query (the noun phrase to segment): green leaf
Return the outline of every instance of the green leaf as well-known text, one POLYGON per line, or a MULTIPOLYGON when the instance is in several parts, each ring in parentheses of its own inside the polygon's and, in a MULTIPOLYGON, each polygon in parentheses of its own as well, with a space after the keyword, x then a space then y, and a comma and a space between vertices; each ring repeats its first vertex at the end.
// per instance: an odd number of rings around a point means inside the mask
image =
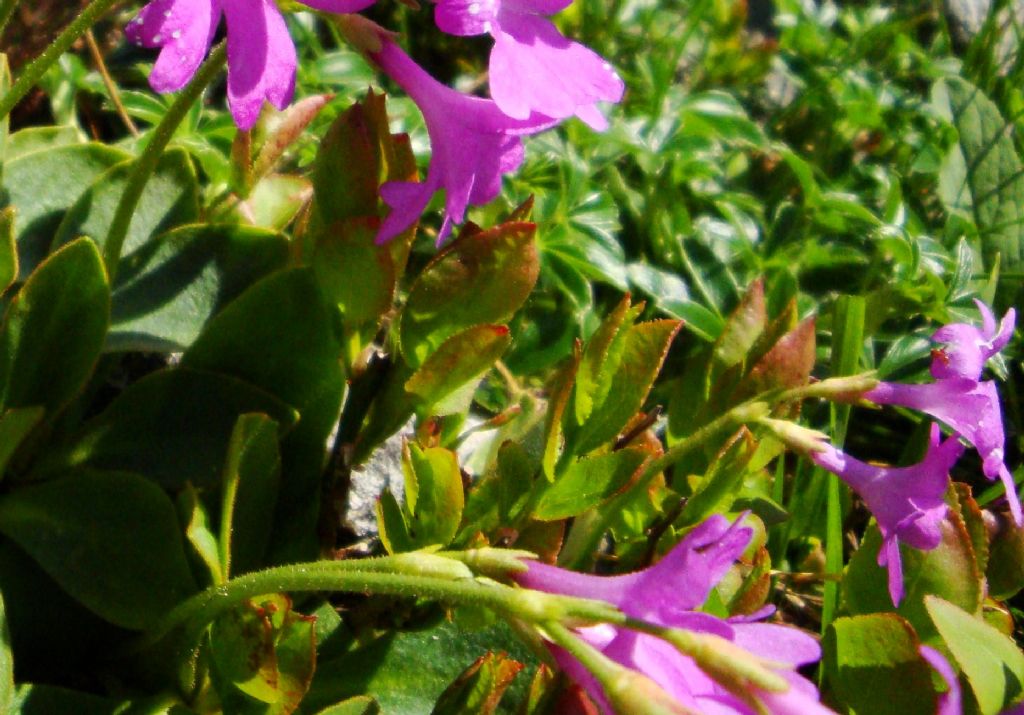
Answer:
POLYGON ((283 267, 288 257, 288 241, 283 235, 259 229, 217 224, 205 224, 185 227, 163 234, 122 260, 112 298, 112 325, 105 347, 107 351, 144 351, 163 352, 184 350, 194 342, 209 320, 257 280, 283 267))
POLYGON ((670 345, 681 326, 681 322, 674 320, 657 320, 631 326, 626 332, 622 348, 622 356, 617 368, 613 374, 603 401, 595 405, 592 413, 583 425, 570 432, 574 421, 568 420, 565 426, 567 438, 567 450, 575 454, 584 454, 615 438, 625 426, 641 408, 667 354, 670 345))
POLYGON ((324 224, 328 225, 353 217, 377 216, 379 209, 379 186, 382 180, 401 181, 415 180, 416 166, 409 146, 408 135, 389 133, 385 96, 370 91, 364 99, 339 115, 321 141, 313 174, 317 210, 324 224))
POLYGON ((409 533, 409 529, 405 513, 395 497, 389 490, 384 490, 375 506, 375 513, 381 541, 387 552, 392 554, 410 551, 414 551, 416 547, 409 533))
POLYGON ((282 230, 292 222, 304 206, 308 204, 312 191, 312 186, 308 179, 298 176, 274 174, 260 180, 253 189, 249 197, 235 205, 233 213, 243 222, 254 226, 277 231, 282 230))
POLYGON ((338 374, 339 345, 335 336, 334 324, 311 270, 300 268, 276 272, 253 285, 212 319, 182 358, 182 366, 227 374, 262 388, 300 410, 317 397, 319 386, 333 374, 338 374))
POLYGON ((965 675, 983 715, 995 715, 1013 700, 1019 698, 1024 687, 1024 655, 1012 640, 978 618, 936 595, 927 595, 924 600, 927 611, 957 664, 965 675))
POLYGON ((461 473, 455 453, 439 447, 422 448, 414 442, 406 444, 403 454, 403 472, 405 483, 405 514, 409 537, 415 549, 437 544, 447 546, 454 537, 460 524, 465 503, 461 473))
POLYGON ((344 701, 335 705, 329 706, 317 712, 316 715, 379 715, 380 709, 376 702, 371 698, 363 696, 358 696, 344 701))
POLYGON ((74 465, 84 465, 106 469, 131 471, 142 475, 169 489, 181 489, 188 481, 200 489, 220 482, 228 443, 238 418, 245 413, 264 413, 277 421, 283 434, 296 423, 298 416, 292 408, 265 391, 228 376, 178 368, 155 372, 133 384, 118 396, 105 411, 88 422, 72 445, 43 460, 38 469, 40 474, 50 474, 74 465))
POLYGON ((744 377, 737 389, 740 397, 752 396, 768 390, 782 388, 791 388, 806 384, 816 361, 816 344, 815 319, 810 317, 800 323, 791 331, 775 342, 765 355, 758 360, 744 377))
POLYGON ((575 374, 574 415, 577 424, 583 424, 592 412, 595 402, 603 402, 611 388, 611 379, 621 360, 622 352, 627 331, 639 313, 640 306, 631 306, 630 298, 627 294, 604 320, 587 342, 575 374))
POLYGON ((70 244, 50 257, 35 270, 8 308, 0 338, 0 376, 4 383, 3 404, 8 408, 43 406, 51 413, 59 409, 78 393, 94 369, 108 326, 110 310, 110 293, 102 260, 93 243, 83 239, 70 244))
POLYGON ((556 475, 556 466, 561 445, 563 418, 572 396, 581 359, 579 346, 577 342, 572 358, 552 376, 548 388, 548 402, 544 420, 544 449, 542 463, 544 473, 549 481, 553 481, 556 475))
POLYGON ((961 211, 971 216, 979 231, 985 270, 992 270, 998 254, 1001 271, 1020 272, 1024 262, 1024 168, 1005 120, 994 103, 977 87, 960 77, 945 77, 934 84, 931 100, 940 113, 956 127, 959 141, 947 156, 939 176, 939 195, 949 212, 961 211))
POLYGON ((31 153, 59 147, 84 143, 81 133, 77 127, 65 125, 59 126, 39 126, 27 127, 9 135, 4 158, 9 161, 31 153))
POLYGON ((235 688, 250 698, 271 706, 258 711, 274 715, 292 713, 301 701, 312 679, 316 657, 314 630, 315 619, 294 612, 289 598, 282 595, 271 595, 246 601, 217 619, 211 627, 210 640, 213 663, 219 677, 229 685, 222 684, 217 687, 228 711, 239 711, 245 704, 234 705, 238 696, 230 689, 235 688))
POLYGON ((752 283, 738 306, 729 317, 723 330, 714 345, 714 363, 718 371, 732 367, 743 361, 767 325, 767 318, 763 279, 758 279, 752 283))
POLYGON ((220 563, 225 577, 253 571, 260 566, 271 535, 268 525, 272 524, 280 485, 281 460, 278 448, 278 426, 271 418, 261 414, 249 414, 240 416, 230 438, 222 488, 222 506, 220 520, 220 563))
MULTIPOLYGON (((180 149, 171 149, 163 155, 155 171, 148 181, 132 217, 123 248, 121 262, 126 265, 131 265, 131 256, 159 234, 199 219, 197 178, 187 153, 180 149)), ((54 236, 52 246, 58 247, 86 235, 96 242, 102 252, 117 207, 136 165, 135 159, 130 159, 113 167, 97 177, 65 214, 54 236)))
POLYGON ((13 702, 15 694, 14 668, 13 655, 11 647, 11 639, 7 621, 7 613, 3 600, 2 593, 0 593, 0 712, 11 712, 13 708, 13 702))
POLYGON ((495 712, 505 692, 516 676, 524 668, 523 664, 509 658, 503 653, 489 652, 479 658, 443 692, 433 710, 431 715, 490 715, 495 712))
POLYGON ((675 525, 681 529, 699 523, 712 514, 726 511, 740 490, 750 462, 757 451, 758 444, 751 433, 745 428, 737 433, 728 444, 724 446, 694 489, 693 493, 688 499, 675 525))
POLYGON ((59 479, 22 488, 0 498, 0 531, 33 557, 62 588, 95 613, 114 624, 131 629, 146 629, 162 619, 168 611, 197 590, 185 558, 184 547, 174 507, 160 488, 137 475, 86 470, 59 479))
POLYGON ((45 414, 44 407, 30 407, 9 409, 0 416, 0 480, 2 480, 3 474, 18 448, 35 426, 41 422, 45 414))
POLYGON ((877 565, 877 557, 882 537, 873 523, 867 531, 860 547, 850 560, 842 584, 842 590, 846 609, 853 614, 894 611, 908 620, 923 640, 927 640, 934 635, 933 623, 925 611, 925 597, 930 594, 940 596, 971 612, 980 611, 983 593, 982 582, 969 534, 958 512, 950 510, 948 518, 942 522, 943 539, 938 547, 929 551, 922 551, 905 546, 901 547, 905 594, 898 609, 894 607, 888 592, 888 579, 886 569, 877 565))
POLYGON ((628 448, 606 454, 587 457, 573 463, 541 496, 533 514, 535 518, 543 520, 558 520, 576 516, 604 501, 624 487, 646 459, 647 453, 641 449, 628 448))
MULTIPOLYGON (((254 284, 213 318, 183 357, 181 365, 229 375, 265 390, 298 410, 301 418, 295 429, 288 432, 281 446, 282 472, 289 486, 278 502, 275 518, 275 532, 268 557, 271 561, 313 558, 316 552, 322 476, 327 440, 338 419, 345 383, 334 311, 325 300, 311 268, 295 268, 274 273, 254 284)), ((259 409, 246 411, 264 412, 280 423, 276 413, 259 409)))
POLYGON ((336 222, 320 232, 315 249, 313 264, 318 278, 329 300, 339 305, 346 328, 357 329, 365 327, 374 332, 384 314, 391 309, 397 282, 396 267, 389 247, 377 245, 375 240, 379 222, 376 218, 362 218, 336 222))
POLYGON ((509 347, 511 340, 508 328, 502 325, 481 325, 469 328, 446 339, 421 365, 405 384, 406 390, 417 397, 422 409, 436 415, 454 414, 465 411, 469 407, 477 381, 509 347))
POLYGON ((221 563, 218 541, 211 528, 206 506, 200 499, 198 492, 190 483, 177 496, 176 502, 180 520, 185 528, 185 536, 191 549, 189 555, 193 567, 204 574, 200 581, 202 587, 224 583, 226 579, 221 563))
POLYGON ((14 231, 15 213, 14 207, 8 207, 0 211, 0 292, 6 291, 16 280, 18 276, 18 257, 14 231))
POLYGON ((17 207, 16 235, 21 279, 25 279, 48 254, 55 233, 65 213, 94 179, 116 164, 130 158, 127 153, 98 143, 89 143, 58 147, 28 153, 7 161, 4 168, 2 191, 7 198, 7 205, 17 207))
POLYGON ((875 614, 836 619, 830 626, 824 642, 824 660, 829 682, 842 704, 859 713, 903 715, 932 715, 936 712, 937 700, 932 681, 931 668, 918 652, 919 642, 913 628, 903 619, 893 614, 875 614))
POLYGON ((990 556, 987 566, 987 575, 990 592, 995 599, 1004 600, 1010 598, 1024 588, 1024 530, 1007 526, 998 531, 990 543, 990 556))
POLYGON ((528 297, 538 277, 539 265, 534 241, 535 225, 527 223, 508 223, 493 229, 459 237, 428 264, 411 288, 407 302, 401 316, 400 335, 402 354, 412 368, 417 368, 450 337, 468 328, 484 324, 502 324, 515 313, 528 297))
MULTIPOLYGON (((303 703, 304 710, 313 711, 347 697, 366 695, 375 697, 384 713, 429 713, 447 686, 484 653, 500 649, 516 660, 528 664, 536 662, 530 652, 502 621, 483 629, 469 630, 457 623, 443 622, 437 626, 414 631, 388 633, 370 642, 358 645, 339 657, 319 663, 312 687, 303 703)), ((497 712, 511 714, 527 688, 521 677, 512 685, 497 712)))

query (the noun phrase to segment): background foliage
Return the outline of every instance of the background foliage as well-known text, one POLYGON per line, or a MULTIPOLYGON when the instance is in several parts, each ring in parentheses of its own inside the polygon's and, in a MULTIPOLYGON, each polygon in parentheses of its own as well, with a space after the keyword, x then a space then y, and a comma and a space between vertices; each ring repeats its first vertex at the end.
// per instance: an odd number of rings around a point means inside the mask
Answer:
MULTIPOLYGON (((974 319, 973 296, 1006 310, 1024 295, 1024 148, 1021 143, 1023 65, 1012 11, 998 1, 973 29, 935 3, 848 3, 580 1, 558 18, 566 31, 613 61, 630 89, 604 135, 575 122, 527 141, 527 162, 497 202, 476 211, 458 239, 436 253, 436 212, 383 249, 372 243, 381 214, 378 183, 422 173, 430 148, 420 115, 323 21, 306 12, 288 17, 301 56, 296 106, 266 116, 247 143, 238 138, 217 85, 190 111, 142 196, 113 282, 102 265, 102 249, 132 163, 171 104, 144 85, 151 55, 122 41, 128 8, 94 28, 98 52, 76 45, 13 114, 2 135, 0 275, 6 312, 0 336, 0 617, 10 635, 0 652, 0 707, 16 712, 189 712, 548 712, 563 686, 501 621, 473 609, 446 610, 425 600, 353 596, 257 599, 213 623, 196 658, 136 646, 177 603, 207 586, 267 566, 378 548, 397 554, 429 546, 514 545, 571 567, 609 572, 643 567, 709 514, 752 511, 763 527, 744 560, 704 606, 719 615, 751 613, 772 602, 784 621, 824 634, 820 683, 831 707, 859 712, 934 712, 937 688, 916 646, 938 645, 961 671, 969 712, 996 713, 1022 695, 1024 545, 971 456, 954 471, 953 510, 940 548, 906 556, 908 598, 894 610, 876 559, 880 539, 862 504, 771 438, 745 429, 721 436, 657 475, 642 467, 746 399, 808 380, 874 369, 883 380, 926 376, 932 330, 943 322, 974 319), (341 525, 338 513, 377 448, 405 428, 401 496, 385 490, 376 507, 380 544, 341 525)), ((863 458, 909 464, 923 452, 928 427, 912 414, 807 403, 798 417, 863 458)), ((430 11, 381 2, 369 14, 403 33, 407 47, 438 76, 464 90, 481 86, 486 46, 421 29, 430 11)), ((1021 483, 1022 355, 1017 338, 992 366, 1001 383, 1009 465, 1021 483)), ((67 19, 23 3, 2 47, 15 70, 67 19)))

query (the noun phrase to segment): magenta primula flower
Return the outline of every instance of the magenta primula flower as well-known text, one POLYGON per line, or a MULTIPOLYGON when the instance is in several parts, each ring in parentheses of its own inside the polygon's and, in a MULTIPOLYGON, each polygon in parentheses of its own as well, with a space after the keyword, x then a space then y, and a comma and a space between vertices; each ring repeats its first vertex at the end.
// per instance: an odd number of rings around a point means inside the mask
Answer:
POLYGON ((576 116, 595 129, 604 130, 608 123, 595 104, 599 102, 619 102, 624 92, 624 83, 608 62, 583 45, 565 38, 545 15, 552 15, 570 6, 573 0, 436 0, 435 19, 438 26, 446 33, 463 36, 490 33, 495 41, 489 60, 489 78, 492 97, 503 112, 511 117, 526 120, 533 112, 560 119, 576 116))
POLYGON ((982 330, 968 323, 955 323, 944 326, 936 331, 932 337, 933 341, 944 344, 944 347, 933 351, 933 360, 931 366, 931 374, 937 379, 963 378, 975 381, 979 380, 986 362, 1002 350, 1012 337, 1015 321, 1015 309, 1009 309, 998 325, 990 308, 983 301, 975 300, 983 321, 982 330))
POLYGON ((380 36, 380 51, 370 54, 377 63, 418 105, 423 115, 431 143, 432 154, 426 179, 422 182, 387 182, 381 188, 381 197, 392 209, 378 232, 377 242, 385 242, 407 229, 416 222, 437 190, 445 190, 445 215, 438 239, 438 245, 449 236, 453 223, 462 223, 468 205, 480 205, 492 201, 500 192, 502 175, 516 170, 523 160, 524 152, 520 136, 541 131, 557 123, 556 119, 534 113, 523 119, 513 119, 504 114, 493 101, 462 94, 436 81, 387 37, 380 36))
POLYGON ((999 351, 1009 340, 1013 330, 1015 311, 1009 309, 997 329, 994 317, 988 307, 979 302, 983 320, 982 330, 967 324, 951 324, 939 329, 932 337, 945 346, 934 351, 931 370, 936 381, 924 384, 902 384, 882 382, 862 396, 878 404, 898 405, 920 411, 945 423, 974 446, 982 460, 984 474, 989 480, 1001 479, 1006 489, 1006 497, 1014 519, 1018 525, 1024 525, 1019 497, 1012 476, 1004 462, 1004 431, 998 393, 994 382, 979 380, 985 362, 999 351))
MULTIPOLYGON (((815 686, 798 674, 794 668, 820 659, 820 647, 814 638, 792 627, 757 622, 772 612, 771 608, 747 618, 724 619, 695 611, 748 545, 754 532, 716 514, 695 528, 656 565, 635 573, 609 577, 585 575, 527 560, 528 571, 514 577, 520 585, 540 591, 609 601, 629 616, 664 626, 717 635, 757 656, 783 665, 779 673, 791 684, 788 691, 781 693, 761 691, 754 693, 770 712, 814 715, 832 712, 820 704, 815 686)), ((576 630, 579 635, 610 658, 649 677, 684 708, 703 713, 752 714, 751 707, 703 672, 694 660, 655 636, 605 624, 576 630)), ((586 690, 605 712, 613 712, 598 681, 565 651, 551 645, 552 652, 562 669, 586 690)))
POLYGON ((888 569, 890 595, 894 604, 898 606, 904 594, 900 543, 925 551, 938 547, 942 537, 941 526, 948 508, 943 498, 949 484, 949 471, 963 452, 963 447, 955 436, 940 443, 938 426, 933 424, 929 448, 922 462, 906 467, 884 467, 867 464, 845 454, 831 445, 822 442, 821 450, 810 454, 811 459, 820 466, 836 474, 863 498, 876 520, 883 539, 878 555, 878 564, 888 569))
MULTIPOLYGON (((226 15, 228 51, 228 101, 236 123, 242 129, 250 129, 257 122, 264 100, 281 110, 290 102, 294 91, 296 68, 296 54, 284 20, 273 0, 155 0, 145 6, 125 30, 129 40, 161 51, 150 76, 150 84, 156 92, 174 92, 185 86, 193 76, 208 52, 222 15, 226 15)), ((337 13, 357 12, 373 4, 374 0, 303 0, 305 5, 320 10, 337 13)))

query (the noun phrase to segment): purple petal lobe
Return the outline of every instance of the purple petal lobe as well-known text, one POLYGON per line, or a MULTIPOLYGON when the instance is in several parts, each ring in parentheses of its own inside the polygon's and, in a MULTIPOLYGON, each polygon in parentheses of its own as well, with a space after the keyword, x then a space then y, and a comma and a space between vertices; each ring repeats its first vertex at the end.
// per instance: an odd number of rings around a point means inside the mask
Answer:
POLYGON ((227 18, 229 71, 228 84, 228 98, 232 113, 239 128, 248 130, 257 122, 264 100, 281 110, 290 102, 294 91, 296 64, 296 54, 284 20, 273 0, 221 0, 227 18))
POLYGON ((157 0, 143 7, 138 16, 126 27, 126 35, 130 41, 148 47, 158 47, 162 48, 149 79, 150 84, 155 91, 163 93, 178 91, 188 83, 202 62, 207 52, 220 17, 220 6, 215 0, 157 0))

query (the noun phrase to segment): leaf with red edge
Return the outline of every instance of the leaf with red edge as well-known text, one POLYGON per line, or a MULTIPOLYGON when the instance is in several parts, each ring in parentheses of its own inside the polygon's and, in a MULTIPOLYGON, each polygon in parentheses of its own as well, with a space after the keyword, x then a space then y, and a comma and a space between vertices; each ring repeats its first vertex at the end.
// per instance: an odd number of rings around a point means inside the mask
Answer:
POLYGON ((496 710, 506 690, 516 676, 524 668, 523 664, 510 658, 504 653, 489 652, 479 658, 442 693, 431 715, 492 715, 496 710))

